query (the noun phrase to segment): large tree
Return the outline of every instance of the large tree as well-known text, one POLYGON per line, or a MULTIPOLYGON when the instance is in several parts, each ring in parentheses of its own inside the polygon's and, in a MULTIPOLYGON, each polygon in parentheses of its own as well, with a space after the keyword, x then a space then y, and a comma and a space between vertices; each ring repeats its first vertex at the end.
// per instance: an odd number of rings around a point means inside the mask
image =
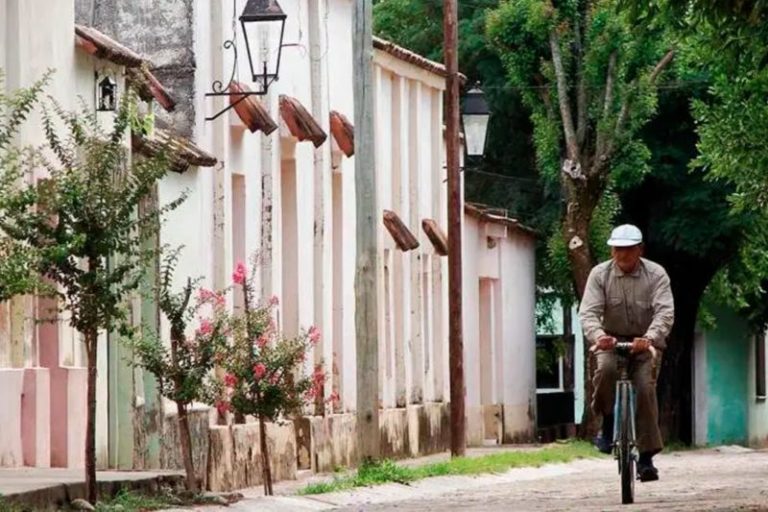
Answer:
MULTIPOLYGON (((648 171, 648 149, 637 135, 656 108, 656 86, 661 74, 674 58, 674 52, 661 26, 633 27, 612 1, 575 0, 555 3, 548 0, 519 0, 502 4, 488 16, 487 35, 503 62, 508 80, 522 92, 523 101, 531 113, 537 162, 542 178, 561 184, 563 194, 562 221, 558 240, 552 242, 552 256, 565 253, 572 283, 579 298, 583 294, 589 273, 597 261, 591 240, 596 236, 604 238, 606 228, 619 206, 612 191, 637 183, 648 171)), ((585 408, 584 424, 588 433, 594 428, 590 408, 585 408)), ((591 394, 591 381, 585 380, 586 395, 591 394)))
POLYGON ((650 26, 640 30, 632 27, 611 1, 584 0, 554 3, 547 0, 521 0, 505 3, 489 15, 488 36, 500 55, 512 84, 523 91, 523 98, 532 115, 538 164, 542 173, 561 182, 564 196, 562 233, 577 294, 582 295, 588 275, 596 260, 590 242, 590 229, 593 218, 606 192, 621 178, 624 183, 635 180, 647 172, 648 151, 636 134, 654 111, 656 102, 655 87, 660 74, 672 60, 674 53, 662 29, 650 26))

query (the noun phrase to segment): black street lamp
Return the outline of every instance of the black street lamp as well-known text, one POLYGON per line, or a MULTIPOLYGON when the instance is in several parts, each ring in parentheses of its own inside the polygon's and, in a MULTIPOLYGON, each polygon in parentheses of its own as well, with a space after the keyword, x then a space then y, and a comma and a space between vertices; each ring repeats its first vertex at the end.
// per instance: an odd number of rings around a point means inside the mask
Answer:
POLYGON ((117 104, 117 85, 114 79, 109 75, 105 75, 102 80, 97 83, 97 111, 115 111, 117 104))
POLYGON ((465 140, 465 148, 467 157, 476 158, 482 157, 485 150, 490 112, 484 93, 479 87, 479 82, 473 88, 468 91, 464 99, 462 111, 462 119, 464 128, 465 140))
MULTIPOLYGON (((246 49, 251 73, 252 82, 257 83, 257 90, 232 92, 230 88, 236 76, 238 68, 237 35, 237 26, 233 18, 233 35, 232 39, 225 41, 222 47, 233 51, 234 60, 232 74, 227 85, 218 80, 212 83, 212 92, 206 93, 206 96, 236 96, 237 100, 233 101, 224 109, 206 120, 214 120, 250 96, 255 95, 259 96, 266 95, 271 84, 278 80, 285 25, 287 16, 280 6, 277 0, 248 0, 239 18, 244 35, 246 49), (269 51, 267 42, 273 26, 278 27, 280 34, 277 51, 269 51), (268 35, 261 40, 262 30, 268 35), (257 54, 256 47, 252 48, 252 44, 260 48, 257 54)), ((235 6, 238 0, 234 0, 235 6)))
POLYGON ((276 0, 249 0, 240 18, 243 30, 253 82, 260 82, 261 88, 265 93, 272 82, 277 80, 278 76, 284 35, 285 23, 287 17, 276 0), (265 26, 279 26, 280 30, 280 38, 274 62, 269 62, 272 60, 266 46, 262 46, 258 61, 254 62, 250 42, 258 37, 259 28, 265 26))

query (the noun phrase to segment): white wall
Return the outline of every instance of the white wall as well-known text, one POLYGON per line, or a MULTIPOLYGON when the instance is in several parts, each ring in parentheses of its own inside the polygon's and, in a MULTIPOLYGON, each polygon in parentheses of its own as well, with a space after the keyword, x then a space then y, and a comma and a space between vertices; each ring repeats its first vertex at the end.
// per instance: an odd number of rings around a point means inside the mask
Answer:
POLYGON ((507 225, 504 221, 489 222, 465 213, 463 239, 463 293, 465 373, 467 396, 468 428, 471 442, 480 442, 483 438, 482 414, 484 406, 504 404, 504 439, 509 440, 529 439, 535 426, 536 385, 535 380, 535 250, 533 236, 507 225))

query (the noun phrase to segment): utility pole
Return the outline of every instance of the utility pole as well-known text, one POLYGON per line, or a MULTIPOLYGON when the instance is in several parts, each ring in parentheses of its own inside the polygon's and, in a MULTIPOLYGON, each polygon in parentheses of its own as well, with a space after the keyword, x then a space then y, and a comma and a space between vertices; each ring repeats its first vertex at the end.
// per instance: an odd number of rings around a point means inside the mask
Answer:
POLYGON ((356 307, 355 311, 357 371, 357 427, 359 452, 362 461, 378 459, 380 451, 378 380, 378 307, 377 303, 378 267, 377 222, 379 216, 376 193, 376 175, 374 153, 374 108, 372 24, 372 0, 355 0, 353 42, 353 54, 355 74, 354 89, 356 213, 357 255, 355 285, 356 307))
POLYGON ((458 9, 456 0, 444 0, 444 57, 447 74, 445 108, 446 126, 448 221, 449 356, 451 443, 451 453, 453 457, 464 456, 466 447, 465 388, 463 362, 462 275, 462 246, 461 227, 462 211, 461 182, 459 164, 460 155, 459 132, 459 78, 457 49, 458 45, 458 9))

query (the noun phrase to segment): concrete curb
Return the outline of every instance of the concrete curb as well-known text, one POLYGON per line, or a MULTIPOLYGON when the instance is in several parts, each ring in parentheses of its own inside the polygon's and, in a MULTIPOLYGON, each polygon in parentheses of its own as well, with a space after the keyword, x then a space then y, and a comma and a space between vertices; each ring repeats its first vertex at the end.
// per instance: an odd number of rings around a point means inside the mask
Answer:
MULTIPOLYGON (((80 481, 76 482, 58 483, 44 481, 32 489, 4 494, 0 498, 0 511, 4 504, 18 505, 23 510, 27 509, 37 511, 56 511, 73 500, 80 498, 85 498, 85 483, 80 481)), ((105 478, 99 476, 98 487, 99 497, 104 500, 115 496, 122 490, 132 490, 150 493, 157 492, 161 487, 184 488, 184 478, 182 474, 170 473, 166 474, 148 473, 142 477, 142 473, 130 472, 125 472, 126 478, 121 479, 117 473, 111 472, 109 477, 105 478)))

